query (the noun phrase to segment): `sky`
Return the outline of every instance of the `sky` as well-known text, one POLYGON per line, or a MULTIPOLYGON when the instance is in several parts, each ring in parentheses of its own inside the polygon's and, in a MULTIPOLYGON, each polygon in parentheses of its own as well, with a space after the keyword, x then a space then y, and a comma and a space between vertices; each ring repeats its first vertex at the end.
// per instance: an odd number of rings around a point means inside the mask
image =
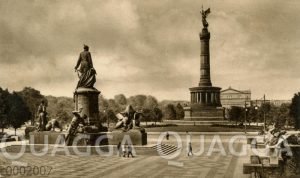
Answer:
POLYGON ((211 35, 210 43, 211 77, 213 85, 226 89, 230 86, 235 89, 242 90, 251 90, 253 99, 260 99, 265 93, 267 99, 291 99, 294 93, 300 91, 300 17, 298 13, 300 9, 300 1, 294 0, 245 0, 241 1, 231 0, 153 0, 149 1, 132 0, 0 0, 0 87, 17 91, 22 90, 26 85, 41 91, 43 95, 64 96, 72 96, 78 80, 74 68, 84 43, 89 45, 95 69, 97 70, 97 80, 95 87, 107 98, 112 98, 116 95, 122 93, 128 97, 139 94, 151 95, 160 100, 168 99, 173 100, 190 100, 189 88, 197 86, 200 78, 200 46, 199 33, 202 28, 201 16, 200 12, 202 5, 206 8, 210 7, 211 11, 207 18, 211 35))

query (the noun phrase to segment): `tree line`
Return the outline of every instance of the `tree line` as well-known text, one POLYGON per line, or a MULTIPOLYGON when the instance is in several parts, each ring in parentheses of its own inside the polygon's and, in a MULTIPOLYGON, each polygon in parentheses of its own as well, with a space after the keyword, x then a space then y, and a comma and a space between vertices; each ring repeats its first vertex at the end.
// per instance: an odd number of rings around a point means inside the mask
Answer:
POLYGON ((296 129, 300 129, 300 91, 293 96, 292 101, 289 105, 285 103, 279 106, 276 106, 268 102, 264 103, 259 107, 252 105, 246 108, 234 106, 228 111, 227 116, 229 120, 235 122, 236 125, 241 123, 245 124, 247 123, 249 124, 255 122, 265 122, 267 126, 268 125, 273 125, 274 123, 276 127, 291 126, 292 126, 296 129))
MULTIPOLYGON (((15 130, 29 121, 33 125, 36 121, 37 106, 44 100, 47 106, 48 118, 55 118, 63 125, 69 124, 73 116, 72 112, 74 109, 74 102, 72 98, 68 97, 43 96, 39 91, 30 87, 25 87, 23 90, 10 92, 6 89, 5 90, 0 87, 0 128, 3 129, 9 127, 13 127, 15 130)), ((170 101, 166 100, 159 102, 154 96, 148 95, 138 95, 127 97, 123 94, 118 94, 112 99, 107 99, 102 95, 99 96, 99 102, 100 118, 102 122, 117 122, 116 114, 125 110, 126 105, 132 105, 135 110, 143 114, 142 122, 160 122, 163 120, 180 120, 184 118, 184 108, 183 110, 184 101, 170 101)), ((264 122, 264 117, 267 125, 274 124, 281 126, 284 125, 294 126, 296 129, 300 129, 300 91, 293 96, 291 104, 283 104, 280 106, 276 106, 266 102, 256 109, 255 105, 250 106, 246 109, 242 107, 236 107, 234 106, 228 111, 227 116, 229 120, 235 122, 236 124, 245 123, 249 124, 252 122, 264 122)))
MULTIPOLYGON (((74 109, 74 103, 73 98, 67 97, 63 97, 45 96, 40 93, 40 91, 30 87, 25 87, 23 90, 10 92, 6 89, 5 90, 0 87, 0 127, 3 133, 4 128, 13 127, 15 130, 23 125, 27 122, 34 125, 37 120, 37 109, 42 100, 46 103, 48 120, 55 118, 63 125, 69 124, 73 116, 72 112, 74 109)), ((148 95, 137 95, 126 98, 124 94, 118 94, 112 99, 107 99, 101 95, 99 97, 99 101, 100 119, 104 122, 117 122, 115 114, 124 111, 125 107, 130 104, 138 112, 143 113, 143 121, 148 122, 160 122, 164 119, 183 119, 184 113, 182 105, 183 101, 165 101, 159 102, 154 96, 148 95)))
POLYGON ((100 113, 102 121, 107 123, 112 122, 117 122, 117 119, 114 114, 124 111, 126 106, 130 105, 138 112, 143 113, 142 121, 147 123, 148 122, 154 122, 156 125, 156 122, 160 122, 164 119, 184 119, 184 112, 181 102, 176 103, 176 101, 172 101, 166 102, 165 101, 159 102, 154 96, 148 95, 139 95, 131 96, 127 98, 124 94, 115 95, 113 99, 107 99, 100 95, 100 113))
POLYGON ((7 89, 3 90, 0 86, 0 126, 3 134, 4 128, 13 127, 15 131, 27 122, 34 126, 37 121, 37 109, 39 104, 44 101, 47 107, 47 116, 48 120, 54 118, 58 120, 64 125, 70 122, 72 117, 72 111, 74 108, 74 104, 72 98, 65 97, 61 97, 45 96, 40 93, 40 91, 30 87, 26 87, 20 91, 14 91, 10 93, 7 89))
POLYGON ((7 89, 5 90, 4 91, 1 87, 0 90, 0 126, 3 134, 4 128, 10 127, 13 127, 15 130, 20 127, 34 115, 30 112, 30 108, 31 109, 29 105, 27 105, 25 98, 26 98, 24 93, 20 92, 14 92, 10 93, 7 89))

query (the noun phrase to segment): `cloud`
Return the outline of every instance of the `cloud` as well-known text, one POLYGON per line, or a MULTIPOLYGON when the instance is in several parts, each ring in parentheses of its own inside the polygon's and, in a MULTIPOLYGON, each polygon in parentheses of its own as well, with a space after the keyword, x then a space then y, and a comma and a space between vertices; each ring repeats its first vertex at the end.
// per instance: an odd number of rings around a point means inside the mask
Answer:
POLYGON ((83 44, 89 44, 95 67, 98 73, 96 86, 106 97, 112 97, 116 94, 123 93, 128 96, 138 94, 146 94, 153 95, 160 99, 184 99, 189 100, 189 88, 197 85, 199 81, 199 60, 200 48, 199 33, 202 27, 200 14, 201 6, 210 7, 212 12, 208 17, 209 27, 211 34, 210 46, 211 56, 211 72, 213 85, 225 88, 229 86, 239 89, 251 89, 254 98, 264 94, 273 98, 290 98, 298 89, 300 63, 298 59, 299 53, 300 20, 297 14, 300 8, 300 3, 293 1, 283 2, 266 0, 262 1, 252 0, 237 2, 232 0, 220 1, 150 1, 124 0, 100 1, 96 0, 76 1, 71 0, 57 1, 48 0, 42 1, 13 1, 0 1, 0 64, 2 68, 0 72, 0 86, 14 90, 19 90, 26 86, 31 86, 40 90, 44 94, 72 96, 77 79, 74 67, 83 44))

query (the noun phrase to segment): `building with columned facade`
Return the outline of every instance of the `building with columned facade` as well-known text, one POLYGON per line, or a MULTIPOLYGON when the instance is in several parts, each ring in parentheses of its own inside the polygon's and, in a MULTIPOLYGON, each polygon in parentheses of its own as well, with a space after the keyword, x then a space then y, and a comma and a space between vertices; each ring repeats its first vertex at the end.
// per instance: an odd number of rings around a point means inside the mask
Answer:
POLYGON ((251 91, 249 90, 240 90, 234 89, 230 87, 226 89, 221 91, 221 103, 223 108, 229 109, 233 106, 244 107, 246 102, 247 107, 248 106, 250 106, 251 102, 251 91))

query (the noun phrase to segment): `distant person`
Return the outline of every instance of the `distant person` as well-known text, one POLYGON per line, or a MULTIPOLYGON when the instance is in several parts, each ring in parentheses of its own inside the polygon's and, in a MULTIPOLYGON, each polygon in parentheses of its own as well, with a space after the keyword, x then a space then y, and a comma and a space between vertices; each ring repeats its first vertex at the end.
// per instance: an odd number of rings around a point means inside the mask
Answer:
POLYGON ((132 153, 132 148, 131 144, 128 144, 128 153, 127 155, 128 159, 130 154, 132 158, 134 157, 132 153))
POLYGON ((119 158, 120 157, 122 156, 122 152, 121 143, 120 141, 117 146, 119 158))
POLYGON ((126 153, 125 145, 123 143, 121 146, 123 154, 123 157, 125 157, 126 153))
POLYGON ((189 136, 190 136, 190 134, 187 130, 186 132, 186 135, 189 136))
POLYGON ((193 155, 192 150, 192 146, 191 142, 189 142, 188 149, 187 157, 188 156, 193 155))
POLYGON ((167 131, 166 135, 166 139, 169 140, 169 133, 167 131))

